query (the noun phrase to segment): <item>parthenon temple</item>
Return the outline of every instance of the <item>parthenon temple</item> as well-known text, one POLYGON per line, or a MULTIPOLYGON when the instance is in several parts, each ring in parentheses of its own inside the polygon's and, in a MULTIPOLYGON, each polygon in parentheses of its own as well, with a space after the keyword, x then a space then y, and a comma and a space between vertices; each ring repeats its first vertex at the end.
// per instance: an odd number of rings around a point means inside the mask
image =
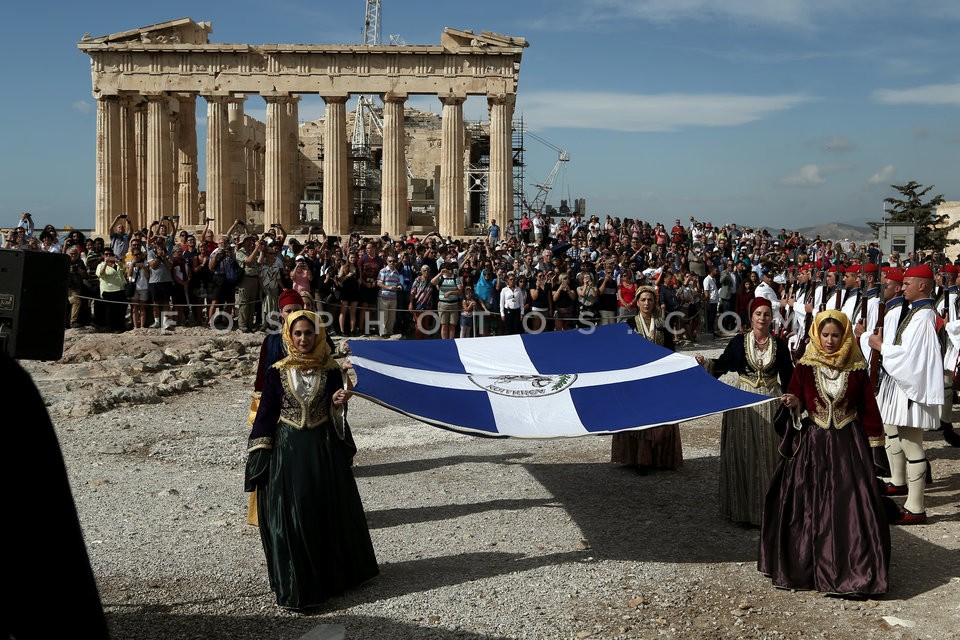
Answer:
POLYGON ((210 44, 211 23, 184 18, 97 38, 84 37, 77 47, 91 58, 93 93, 97 106, 95 233, 106 236, 114 216, 125 213, 137 229, 166 215, 179 216, 181 226, 206 224, 222 234, 254 203, 261 203, 263 226, 279 223, 289 228, 298 224, 303 186, 298 170, 301 152, 298 109, 301 94, 318 94, 324 101, 321 216, 326 234, 339 235, 351 232, 351 188, 355 163, 348 142, 346 103, 352 96, 376 95, 383 101, 379 231, 397 238, 410 226, 404 107, 410 95, 436 95, 442 107, 436 229, 443 236, 463 235, 469 199, 463 105, 468 96, 486 96, 489 116, 489 165, 485 199, 487 217, 504 220, 513 216, 512 124, 524 39, 495 34, 445 28, 439 45, 394 45, 210 44), (206 100, 205 194, 199 193, 196 97, 206 100), (265 124, 243 113, 247 97, 259 94, 267 104, 265 124))

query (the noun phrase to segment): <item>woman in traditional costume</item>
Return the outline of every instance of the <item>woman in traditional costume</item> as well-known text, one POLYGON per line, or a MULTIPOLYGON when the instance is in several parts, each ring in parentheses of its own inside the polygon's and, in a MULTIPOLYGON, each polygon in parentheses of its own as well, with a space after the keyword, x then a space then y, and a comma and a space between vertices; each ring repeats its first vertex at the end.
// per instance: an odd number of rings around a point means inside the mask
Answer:
MULTIPOLYGON (((722 418, 720 449, 720 513, 734 523, 759 526, 766 492, 778 462, 778 437, 773 425, 776 404, 768 402, 759 405, 727 411, 722 418)), ((719 358, 707 359, 698 353, 695 359, 717 378, 730 371, 739 374, 735 386, 740 389, 772 397, 779 397, 790 382, 793 366, 786 341, 771 334, 772 313, 771 302, 765 298, 753 298, 749 307, 751 330, 733 337, 719 358)))
MULTIPOLYGON (((620 464, 635 465, 638 473, 645 475, 651 467, 662 469, 677 470, 683 465, 682 448, 679 427, 676 423, 640 430, 614 434, 612 438, 611 462, 620 464)), ((628 321, 639 336, 671 351, 675 350, 673 334, 664 324, 660 316, 654 287, 642 286, 637 289, 638 314, 628 321)))
POLYGON ((782 458, 767 493, 762 526, 758 569, 772 580, 775 587, 815 591, 840 595, 871 596, 886 593, 891 545, 887 516, 873 468, 870 447, 884 446, 883 426, 865 362, 845 313, 833 310, 818 313, 810 329, 808 346, 803 357, 799 360, 787 392, 780 401, 796 415, 806 414, 798 429, 788 425, 781 447, 782 458))
POLYGON ((307 609, 362 583, 379 573, 358 489, 350 468, 356 448, 346 423, 346 404, 350 394, 344 388, 342 374, 333 357, 319 318, 309 311, 295 311, 287 317, 282 337, 288 355, 268 369, 249 442, 245 482, 245 491, 257 490, 258 522, 271 585, 279 605, 293 609, 307 609))

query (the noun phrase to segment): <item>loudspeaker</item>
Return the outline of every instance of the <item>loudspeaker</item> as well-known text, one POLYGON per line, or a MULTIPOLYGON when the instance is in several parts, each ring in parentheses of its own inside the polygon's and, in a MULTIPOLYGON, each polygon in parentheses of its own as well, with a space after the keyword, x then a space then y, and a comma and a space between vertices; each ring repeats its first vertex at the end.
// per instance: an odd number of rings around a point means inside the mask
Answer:
POLYGON ((15 359, 56 360, 62 358, 64 341, 64 323, 67 301, 67 281, 69 257, 63 254, 40 251, 24 251, 0 249, 0 347, 15 359))

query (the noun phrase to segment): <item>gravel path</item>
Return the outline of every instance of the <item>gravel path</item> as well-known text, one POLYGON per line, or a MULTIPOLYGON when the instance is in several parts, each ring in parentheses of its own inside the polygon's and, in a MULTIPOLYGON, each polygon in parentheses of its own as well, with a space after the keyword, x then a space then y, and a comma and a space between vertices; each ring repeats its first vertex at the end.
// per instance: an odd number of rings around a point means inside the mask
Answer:
MULTIPOLYGON (((252 381, 249 371, 165 397, 157 404, 124 404, 90 416, 56 410, 72 392, 54 382, 58 365, 26 362, 50 404, 111 630, 115 638, 295 639, 322 624, 343 624, 348 639, 627 638, 960 638, 960 520, 960 450, 945 446, 938 434, 927 434, 936 483, 928 490, 930 525, 893 529, 892 593, 879 601, 854 601, 776 590, 755 569, 758 530, 733 526, 718 517, 716 503, 720 417, 713 416, 682 425, 685 465, 679 472, 654 472, 644 478, 609 462, 609 437, 552 440, 490 440, 455 434, 421 424, 358 398, 351 402, 351 423, 359 449, 355 470, 382 572, 378 578, 307 616, 275 607, 256 528, 244 524, 247 496, 241 491, 247 430, 244 426, 252 381)), ((98 362, 109 371, 111 357, 123 357, 123 347, 98 362)), ((721 342, 701 352, 717 354, 721 342)))

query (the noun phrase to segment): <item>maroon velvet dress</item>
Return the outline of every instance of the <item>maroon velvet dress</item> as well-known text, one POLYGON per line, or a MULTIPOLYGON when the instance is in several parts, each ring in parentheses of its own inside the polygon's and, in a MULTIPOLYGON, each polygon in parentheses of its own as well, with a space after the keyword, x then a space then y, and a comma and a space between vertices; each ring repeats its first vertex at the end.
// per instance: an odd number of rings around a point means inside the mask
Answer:
POLYGON ((758 567, 777 587, 846 595, 877 595, 887 592, 891 542, 888 521, 882 502, 868 441, 882 442, 882 423, 867 373, 863 370, 844 372, 800 364, 796 368, 787 393, 798 396, 810 415, 799 432, 789 426, 781 446, 782 458, 774 475, 765 500, 758 567), (839 374, 836 382, 825 379, 839 374))
MULTIPOLYGON (((641 430, 619 433, 612 435, 611 462, 624 465, 636 465, 639 473, 646 473, 648 468, 678 470, 683 466, 682 447, 679 424, 669 424, 641 430)), ((642 316, 633 316, 629 323, 638 335, 675 352, 675 343, 672 334, 658 317, 654 320, 652 334, 644 330, 642 316)))

